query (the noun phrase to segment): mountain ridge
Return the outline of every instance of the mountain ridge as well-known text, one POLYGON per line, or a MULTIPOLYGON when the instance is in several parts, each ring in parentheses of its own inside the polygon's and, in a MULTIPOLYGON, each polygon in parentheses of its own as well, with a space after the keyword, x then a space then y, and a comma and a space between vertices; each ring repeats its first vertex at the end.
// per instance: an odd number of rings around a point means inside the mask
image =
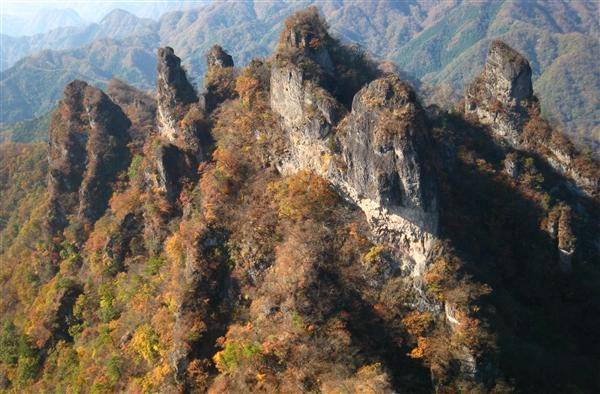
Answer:
MULTIPOLYGON (((597 150, 598 131, 596 107, 600 83, 593 55, 600 52, 600 46, 595 36, 598 26, 593 17, 595 6, 584 1, 568 4, 530 2, 526 3, 503 2, 481 3, 445 2, 417 1, 410 7, 393 2, 382 1, 370 4, 336 3, 316 3, 332 22, 332 31, 342 37, 357 41, 373 55, 398 62, 404 71, 424 79, 424 83, 461 91, 468 81, 474 77, 475 64, 482 67, 487 46, 492 38, 499 37, 526 54, 532 62, 535 88, 541 92, 544 115, 563 125, 568 135, 579 135, 583 144, 590 144, 593 152, 597 150), (434 32, 445 24, 451 33, 444 36, 434 32), (568 76, 572 71, 586 77, 573 79, 568 76), (476 17, 476 23, 468 23, 468 15, 476 17), (359 33, 351 35, 349 27, 357 28, 359 33), (531 19, 525 20, 520 15, 532 15, 531 19), (444 57, 441 65, 435 58, 444 57), (436 41, 436 45, 430 48, 428 43, 436 41), (431 34, 428 42, 423 38, 431 34)), ((126 76, 123 72, 123 65, 113 65, 112 76, 123 79, 145 89, 154 76, 153 52, 161 45, 169 45, 176 49, 192 73, 199 75, 206 71, 202 57, 217 40, 228 50, 235 54, 237 64, 245 64, 254 56, 266 56, 274 47, 277 37, 277 29, 286 14, 306 4, 278 2, 241 4, 234 2, 208 5, 200 9, 166 13, 158 22, 158 37, 143 48, 145 58, 149 59, 143 75, 126 76)), ((59 90, 57 86, 47 92, 41 106, 49 110, 48 103, 57 100, 59 90)), ((87 70, 91 79, 97 78, 93 56, 81 68, 87 70)), ((6 111, 4 120, 23 118, 22 113, 15 117, 6 111)))
POLYGON ((600 263, 598 259, 599 163, 576 149, 540 116, 539 102, 532 92, 532 65, 522 54, 500 40, 489 47, 484 68, 469 86, 455 111, 422 106, 415 90, 392 71, 382 70, 365 53, 334 38, 316 7, 293 13, 283 24, 275 52, 268 60, 254 59, 245 67, 235 67, 232 56, 218 45, 209 50, 203 91, 196 91, 174 48, 159 48, 155 100, 117 80, 111 83, 108 95, 80 80, 68 84, 50 127, 50 146, 2 144, 0 187, 8 193, 1 205, 2 254, 0 316, 2 389, 46 391, 78 387, 109 391, 298 392, 428 392, 595 391, 597 387, 600 263))

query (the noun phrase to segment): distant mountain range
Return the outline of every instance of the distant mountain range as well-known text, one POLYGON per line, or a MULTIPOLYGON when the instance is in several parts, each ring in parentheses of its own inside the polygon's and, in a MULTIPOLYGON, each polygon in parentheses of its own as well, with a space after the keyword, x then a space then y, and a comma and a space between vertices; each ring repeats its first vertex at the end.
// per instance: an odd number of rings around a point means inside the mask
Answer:
POLYGON ((43 115, 56 103, 65 83, 74 78, 83 79, 104 88, 110 78, 117 77, 145 90, 153 89, 156 70, 155 53, 158 46, 169 45, 175 49, 192 75, 199 77, 206 71, 202 55, 215 43, 219 43, 232 54, 237 64, 245 64, 254 56, 265 56, 273 50, 285 16, 298 9, 315 3, 330 22, 332 32, 345 41, 358 43, 376 58, 394 61, 401 70, 423 81, 434 96, 441 92, 460 93, 483 64, 490 41, 499 37, 531 59, 535 90, 540 95, 545 116, 563 124, 567 132, 585 141, 597 143, 600 139, 600 72, 597 60, 600 56, 598 6, 595 2, 575 1, 566 3, 539 1, 516 2, 486 1, 481 2, 415 0, 406 2, 381 1, 295 2, 220 2, 188 10, 165 13, 158 21, 140 18, 126 11, 116 9, 98 23, 76 28, 61 28, 38 36, 17 38, 3 37, 2 64, 7 68, 1 73, 0 84, 3 90, 1 115, 4 124, 43 115))
POLYGON ((2 34, 13 36, 18 36, 33 35, 48 32, 54 29, 69 26, 75 27, 82 26, 86 23, 78 13, 72 9, 59 9, 43 8, 36 12, 30 17, 26 17, 23 15, 15 15, 8 13, 1 14, 2 30, 2 34))

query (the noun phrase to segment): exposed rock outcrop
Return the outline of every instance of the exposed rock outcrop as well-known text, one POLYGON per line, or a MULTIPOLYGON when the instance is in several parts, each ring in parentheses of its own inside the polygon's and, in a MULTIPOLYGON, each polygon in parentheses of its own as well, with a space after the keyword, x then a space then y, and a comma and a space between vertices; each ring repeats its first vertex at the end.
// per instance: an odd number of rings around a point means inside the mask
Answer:
POLYGON ((600 171, 597 163, 592 159, 579 154, 569 141, 540 117, 540 108, 537 99, 533 94, 531 75, 531 68, 527 59, 503 42, 496 40, 491 43, 484 69, 467 89, 465 99, 465 113, 473 117, 483 125, 488 126, 491 132, 514 148, 533 151, 541 155, 559 173, 569 178, 577 191, 588 196, 598 196, 600 171))
POLYGON ((209 51, 206 56, 207 58, 208 69, 223 68, 229 68, 234 66, 233 58, 228 53, 224 51, 222 47, 218 45, 214 45, 209 51))
POLYGON ((194 89, 188 80, 180 60, 174 53, 172 47, 159 48, 158 54, 157 87, 158 92, 157 103, 157 122, 160 138, 150 149, 154 166, 146 171, 147 182, 156 190, 160 191, 172 205, 178 197, 185 179, 193 181, 197 178, 197 167, 199 163, 210 159, 213 142, 208 121, 205 119, 204 112, 194 89))
POLYGON ((547 226, 546 230, 556 243, 559 267, 564 273, 569 273, 572 269, 572 258, 576 250, 577 241, 572 228, 572 210, 568 205, 558 207, 550 212, 547 221, 547 226))
POLYGON ((342 167, 334 178, 336 182, 365 213, 377 238, 387 243, 403 256, 403 268, 413 276, 420 277, 426 267, 427 256, 436 237, 438 227, 437 196, 435 176, 428 163, 427 148, 431 144, 424 114, 411 87, 393 74, 372 82, 357 93, 354 99, 351 112, 337 131, 338 143, 341 151, 342 167))
MULTIPOLYGON (((216 44, 207 55, 208 70, 205 81, 205 90, 200 97, 196 95, 186 77, 179 60, 170 48, 164 48, 159 51, 158 86, 158 121, 160 133, 164 140, 148 148, 154 163, 153 168, 145 172, 148 183, 180 213, 185 204, 179 204, 178 199, 186 183, 193 184, 198 178, 198 165, 211 159, 213 141, 210 131, 209 115, 224 101, 235 96, 235 77, 232 58, 216 44)), ((212 356, 216 339, 224 334, 225 328, 220 325, 226 320, 223 315, 226 311, 227 300, 222 297, 226 271, 226 262, 217 263, 209 253, 223 242, 209 230, 193 236, 193 240, 186 248, 185 266, 181 275, 181 293, 177 300, 177 309, 173 337, 173 348, 169 355, 177 381, 185 387, 194 383, 187 381, 187 369, 192 359, 209 360, 212 356)), ((153 240, 157 251, 167 234, 166 228, 170 217, 146 222, 145 235, 147 240, 153 240)), ((211 366, 207 363, 196 366, 201 370, 210 371, 211 366)))
POLYGON ((169 47, 165 47, 158 50, 157 75, 158 107, 158 114, 159 128, 162 134, 169 138, 175 139, 177 137, 176 122, 174 115, 182 115, 181 110, 198 101, 197 95, 193 87, 187 79, 185 71, 181 65, 181 59, 174 54, 174 50, 169 47))
POLYGON ((202 95, 203 106, 206 113, 208 114, 215 110, 220 104, 227 100, 236 96, 235 87, 235 74, 233 58, 228 54, 218 45, 214 45, 207 54, 206 57, 208 68, 205 78, 205 91, 202 95))
POLYGON ((189 154, 193 155, 198 162, 206 160, 210 157, 212 141, 207 123, 204 118, 203 110, 198 102, 198 97, 193 87, 187 78, 184 70, 181 65, 181 61, 174 53, 172 47, 159 48, 158 55, 157 86, 158 95, 157 102, 157 120, 159 132, 166 140, 189 154))
POLYGON ((377 241, 389 244, 401 258, 406 273, 419 277, 426 268, 425 262, 437 232, 437 207, 434 177, 427 167, 425 158, 428 139, 424 114, 417 101, 413 90, 396 76, 390 75, 372 82, 357 93, 352 105, 352 110, 347 116, 344 107, 325 90, 306 77, 300 68, 291 63, 272 69, 271 84, 271 108, 282 117, 288 140, 288 154, 278 165, 285 174, 302 170, 310 170, 328 179, 364 211, 372 227, 372 232, 377 241))
POLYGON ((49 223, 52 231, 59 231, 68 225, 68 216, 73 215, 83 224, 91 224, 103 214, 107 207, 112 191, 112 185, 119 173, 129 167, 130 155, 127 145, 129 140, 128 129, 131 123, 118 105, 113 103, 106 94, 82 81, 75 80, 65 87, 64 97, 53 117, 50 133, 49 150, 49 184, 50 204, 49 223))
POLYGON ((494 133, 515 146, 519 144, 521 131, 523 124, 526 119, 526 111, 524 107, 533 99, 533 92, 531 78, 531 68, 528 61, 519 53, 501 41, 497 40, 491 44, 483 71, 467 89, 465 104, 467 114, 473 114, 482 123, 491 127, 494 133))

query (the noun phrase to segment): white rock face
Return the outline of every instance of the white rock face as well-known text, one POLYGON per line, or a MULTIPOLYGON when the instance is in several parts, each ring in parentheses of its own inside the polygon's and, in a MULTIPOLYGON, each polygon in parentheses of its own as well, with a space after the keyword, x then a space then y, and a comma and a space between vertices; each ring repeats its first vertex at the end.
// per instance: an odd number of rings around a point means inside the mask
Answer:
POLYGON ((178 123, 185 114, 189 105, 198 102, 198 98, 194 89, 187 79, 185 72, 181 66, 181 59, 175 55, 173 49, 169 47, 165 47, 158 50, 157 86, 158 95, 157 100, 157 123, 160 134, 166 138, 169 142, 175 142, 181 136, 182 132, 179 127, 178 123))
POLYGON ((424 117, 411 89, 395 76, 390 76, 374 81, 356 94, 351 112, 339 122, 345 111, 328 92, 308 81, 303 81, 301 71, 293 65, 273 69, 271 79, 271 108, 281 116, 288 138, 288 153, 278 166, 284 174, 294 173, 300 170, 309 170, 327 179, 348 199, 361 208, 371 226, 372 233, 377 242, 389 244, 402 263, 402 269, 406 276, 420 277, 426 269, 427 257, 435 242, 438 226, 437 198, 435 183, 424 162, 426 135, 424 117))

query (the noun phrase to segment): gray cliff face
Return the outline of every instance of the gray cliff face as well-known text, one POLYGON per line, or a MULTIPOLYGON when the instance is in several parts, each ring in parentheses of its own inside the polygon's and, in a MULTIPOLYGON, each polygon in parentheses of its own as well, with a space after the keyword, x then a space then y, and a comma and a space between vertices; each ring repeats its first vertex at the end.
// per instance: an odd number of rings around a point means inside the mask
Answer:
POLYGON ((111 183, 115 181, 119 173, 127 168, 130 160, 130 153, 126 146, 129 141, 128 130, 131 124, 121 109, 115 104, 99 89, 89 86, 85 82, 76 80, 65 87, 64 98, 54 116, 50 132, 49 155, 50 224, 53 230, 60 230, 67 225, 67 215, 74 215, 83 223, 94 223, 106 210, 112 191, 111 183))
POLYGON ((199 140, 208 139, 207 132, 202 122, 203 118, 203 111, 198 102, 198 97, 193 87, 187 79, 185 71, 181 66, 181 62, 170 47, 159 48, 158 55, 157 80, 157 121, 159 132, 167 141, 196 156, 199 161, 206 158, 207 152, 204 145, 199 143, 199 140))
POLYGON ((521 130, 526 118, 524 106, 533 99, 533 92, 531 78, 531 69, 528 61, 520 54, 501 41, 495 40, 492 44, 488 53, 484 70, 468 88, 465 99, 466 113, 474 115, 482 124, 490 126, 494 133, 512 145, 517 146, 520 141, 521 130))
POLYGON ((488 54, 484 71, 487 85, 491 88, 490 92, 496 95, 496 98, 505 104, 510 105, 512 101, 519 102, 525 100, 530 100, 533 96, 533 91, 531 78, 532 72, 528 60, 519 53, 501 41, 494 41, 491 46, 488 54))
POLYGON ((424 113, 417 102, 414 91, 395 75, 389 75, 372 82, 357 93, 353 101, 352 110, 337 132, 343 165, 339 175, 341 188, 362 208, 370 222, 375 235, 409 258, 403 261, 403 267, 412 275, 418 277, 425 271, 428 252, 433 245, 438 228, 437 193, 434 174, 427 166, 426 151, 430 143, 424 113))
POLYGON ((351 201, 358 205, 365 213, 377 242, 389 244, 399 257, 406 274, 419 277, 426 268, 427 256, 436 238, 438 220, 435 184, 425 165, 426 131, 424 114, 417 102, 413 91, 396 76, 390 75, 372 82, 356 94, 350 113, 346 115, 345 109, 326 91, 309 80, 305 80, 300 69, 290 64, 272 70, 271 83, 271 108, 281 116, 288 140, 288 154, 278 165, 283 173, 292 173, 302 169, 312 171, 331 181, 351 201))
MULTIPOLYGON (((390 75, 373 81, 355 94, 350 113, 319 81, 330 79, 335 68, 330 51, 337 44, 328 34, 325 23, 314 9, 309 9, 287 22, 280 39, 274 66, 271 71, 270 98, 272 111, 280 115, 288 141, 286 154, 277 165, 283 173, 293 173, 299 170, 309 170, 329 180, 344 196, 362 209, 370 223, 373 236, 377 242, 388 244, 400 262, 406 276, 420 277, 426 268, 426 261, 436 239, 438 224, 437 201, 434 177, 427 167, 425 154, 428 140, 424 114, 417 101, 413 90, 396 76, 390 75)), ((414 287, 421 286, 417 280, 414 287)))
POLYGON ((181 66, 181 59, 174 54, 174 50, 169 47, 164 47, 158 49, 157 82, 157 87, 159 100, 158 104, 167 110, 174 110, 176 107, 188 105, 197 101, 198 97, 193 87, 187 79, 185 72, 181 66))

